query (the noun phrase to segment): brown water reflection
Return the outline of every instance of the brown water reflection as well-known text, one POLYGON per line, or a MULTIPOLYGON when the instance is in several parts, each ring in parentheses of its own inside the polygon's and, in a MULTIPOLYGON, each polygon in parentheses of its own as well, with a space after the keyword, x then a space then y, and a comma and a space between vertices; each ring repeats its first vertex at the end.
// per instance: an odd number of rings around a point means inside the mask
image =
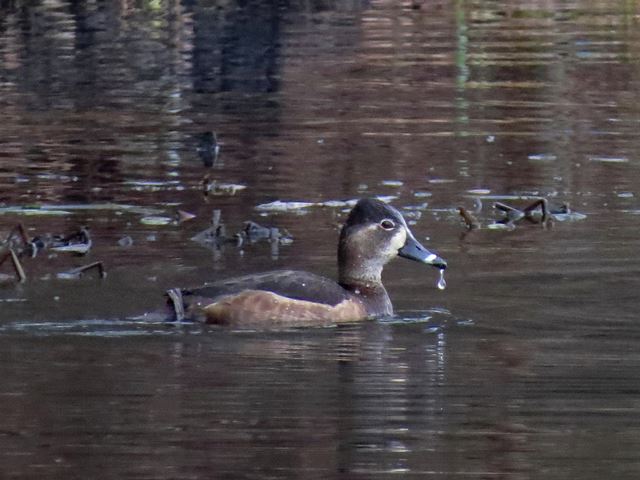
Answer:
POLYGON ((263 2, 241 2, 0 2, 0 233, 23 221, 29 234, 68 233, 86 224, 95 244, 86 257, 57 254, 23 259, 28 282, 0 286, 0 397, 5 408, 0 425, 0 473, 9 478, 385 478, 389 476, 471 478, 636 478, 640 462, 637 304, 639 191, 639 8, 635 2, 263 2), (284 213, 260 212, 254 207, 275 200, 317 202, 351 199, 366 195, 390 195, 412 222, 417 237, 448 259, 447 291, 436 290, 436 274, 399 259, 384 275, 399 316, 393 319, 336 329, 262 333, 178 327, 138 315, 158 307, 164 288, 275 268, 302 268, 333 276, 336 237, 345 207, 313 207, 284 213), (290 230, 295 241, 274 251, 267 242, 212 251, 189 240, 208 225, 215 207, 233 233, 248 219, 290 230), (492 230, 494 199, 522 206, 538 195, 587 215, 583 220, 555 221, 551 227, 520 224, 513 230, 492 230), (107 279, 57 280, 55 273, 101 259, 107 267, 107 279), (222 152, 209 168, 197 150, 207 131, 218 133, 222 152), (233 194, 202 196, 204 175, 218 182, 247 186, 233 194), (178 209, 198 214, 191 222, 158 226, 142 221, 148 216, 172 217, 178 209), (455 209, 462 205, 475 213, 484 228, 465 234, 455 209), (60 215, 27 215, 16 208, 44 205, 60 215))

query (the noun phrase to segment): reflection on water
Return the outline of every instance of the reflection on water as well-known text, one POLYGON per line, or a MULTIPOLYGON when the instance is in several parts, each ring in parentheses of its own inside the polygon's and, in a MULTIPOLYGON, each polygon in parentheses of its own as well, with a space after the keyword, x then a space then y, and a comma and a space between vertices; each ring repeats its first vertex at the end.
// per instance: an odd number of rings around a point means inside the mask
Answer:
MULTIPOLYGON (((493 478, 636 478, 640 455, 637 301, 640 142, 638 5, 633 2, 589 1, 551 2, 409 1, 292 2, 245 1, 54 2, 0 1, 0 233, 22 221, 29 237, 90 229, 93 246, 87 256, 50 252, 23 260, 27 282, 0 284, 0 394, 4 408, 0 428, 0 473, 6 478, 114 478, 385 478, 391 475, 493 478), (173 326, 152 315, 165 288, 275 268, 302 268, 333 276, 336 237, 350 200, 366 195, 387 196, 406 216, 418 238, 448 259, 447 290, 437 290, 437 272, 398 260, 384 272, 398 317, 340 328, 266 332, 231 332, 194 325, 173 326), (210 246, 189 240, 210 226, 213 209, 220 209, 228 233, 239 231, 247 220, 292 233, 293 242, 276 250, 267 242, 210 246), (515 223, 515 227, 495 229, 495 200, 520 208, 543 195, 553 207, 571 206, 550 224, 515 223), (57 279, 55 274, 97 261, 105 262, 107 278, 57 279), (482 228, 466 231, 456 210, 460 205, 473 214, 482 228), (197 215, 187 223, 176 222, 178 210, 197 215)), ((12 274, 7 262, 0 273, 12 274)))

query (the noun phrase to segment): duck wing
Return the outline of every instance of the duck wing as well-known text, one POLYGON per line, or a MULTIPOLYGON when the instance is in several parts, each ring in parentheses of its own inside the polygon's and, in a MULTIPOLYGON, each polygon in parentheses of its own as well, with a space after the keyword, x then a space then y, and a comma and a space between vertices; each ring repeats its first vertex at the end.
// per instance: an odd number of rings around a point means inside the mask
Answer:
POLYGON ((237 294, 246 290, 255 290, 271 292, 290 299, 301 300, 332 306, 338 305, 350 296, 349 292, 333 280, 307 272, 291 270, 283 270, 234 278, 208 283, 201 287, 190 289, 182 289, 182 295, 186 304, 194 302, 193 300, 213 302, 222 297, 237 294))

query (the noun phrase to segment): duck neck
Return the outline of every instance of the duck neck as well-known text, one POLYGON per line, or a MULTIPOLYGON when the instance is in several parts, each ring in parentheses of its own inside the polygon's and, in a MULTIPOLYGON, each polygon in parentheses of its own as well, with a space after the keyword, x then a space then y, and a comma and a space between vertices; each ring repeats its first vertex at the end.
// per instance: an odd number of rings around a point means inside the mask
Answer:
POLYGON ((338 281, 341 286, 350 292, 364 305, 368 316, 375 317, 393 315, 393 308, 390 299, 382 283, 381 275, 384 264, 377 259, 368 258, 355 254, 341 241, 338 253, 338 281))
POLYGON ((339 283, 350 290, 359 289, 368 290, 372 290, 381 288, 384 289, 381 278, 381 269, 378 271, 372 271, 368 269, 340 268, 339 275, 339 283))
POLYGON ((342 263, 339 267, 339 283, 345 288, 355 293, 369 296, 381 294, 386 295, 386 291, 382 283, 381 275, 382 273, 382 267, 377 265, 371 265, 359 259, 354 262, 344 262, 344 258, 342 263))
POLYGON ((393 314, 393 308, 387 292, 382 283, 380 271, 373 275, 368 272, 363 272, 345 269, 340 271, 339 280, 339 284, 358 298, 362 302, 366 309, 368 315, 373 317, 384 316, 388 316, 393 314))
MULTIPOLYGON (((356 253, 366 250, 350 243, 343 228, 338 249, 338 282, 342 287, 351 292, 364 304, 370 316, 391 315, 393 311, 389 297, 383 285, 381 276, 384 264, 377 256, 368 257, 362 253, 356 253)), ((351 242, 357 241, 351 238, 351 242)))
POLYGON ((353 255, 341 243, 338 253, 338 271, 339 283, 347 288, 354 287, 362 287, 367 289, 371 288, 382 287, 382 280, 381 278, 383 265, 379 262, 375 262, 370 259, 360 255, 353 255))

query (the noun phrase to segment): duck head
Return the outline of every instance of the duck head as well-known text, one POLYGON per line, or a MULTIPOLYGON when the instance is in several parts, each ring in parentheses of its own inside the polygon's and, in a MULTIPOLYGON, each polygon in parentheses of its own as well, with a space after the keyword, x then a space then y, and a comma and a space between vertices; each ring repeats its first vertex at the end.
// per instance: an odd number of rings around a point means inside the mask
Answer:
POLYGON ((412 233, 401 213, 393 207, 379 200, 366 198, 358 201, 350 213, 341 231, 338 250, 338 262, 340 283, 347 284, 370 283, 381 283, 381 275, 384 265, 398 256, 443 269, 447 267, 446 261, 420 244, 412 233))

